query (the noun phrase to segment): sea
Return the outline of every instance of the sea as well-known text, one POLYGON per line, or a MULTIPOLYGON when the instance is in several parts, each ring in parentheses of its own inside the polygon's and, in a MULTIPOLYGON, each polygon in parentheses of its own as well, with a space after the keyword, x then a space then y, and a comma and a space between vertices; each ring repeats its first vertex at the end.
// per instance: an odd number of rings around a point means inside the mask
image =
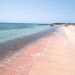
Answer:
POLYGON ((28 23, 27 23, 0 23, 0 43, 4 43, 10 41, 8 40, 13 40, 17 38, 21 38, 27 36, 40 32, 50 28, 50 25, 45 25, 41 24, 43 25, 40 24, 28 23))

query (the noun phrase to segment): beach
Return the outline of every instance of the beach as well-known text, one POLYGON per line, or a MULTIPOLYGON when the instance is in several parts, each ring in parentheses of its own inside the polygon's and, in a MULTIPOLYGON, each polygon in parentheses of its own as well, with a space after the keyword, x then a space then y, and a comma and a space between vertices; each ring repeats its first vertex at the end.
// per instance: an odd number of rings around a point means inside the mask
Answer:
POLYGON ((40 57, 38 57, 36 61, 34 63, 29 74, 30 75, 75 75, 75 26, 70 26, 66 27, 63 27, 64 35, 63 33, 63 36, 61 32, 57 33, 55 33, 55 35, 51 37, 47 46, 42 53, 40 57))
MULTIPOLYGON (((13 66, 16 66, 16 68, 17 68, 23 65, 27 65, 29 63, 30 64, 32 64, 28 62, 32 62, 32 61, 37 53, 40 53, 43 49, 42 48, 44 47, 48 40, 49 35, 51 35, 53 33, 54 29, 55 28, 50 28, 52 29, 46 29, 42 31, 35 34, 33 34, 29 36, 26 37, 25 35, 25 37, 13 40, 10 41, 2 44, 0 44, 0 61, 1 59, 0 64, 0 74, 2 75, 6 75, 4 74, 9 75, 15 75, 15 72, 13 72, 19 69, 14 70, 15 68, 15 67, 11 67, 12 65, 11 64, 13 63, 13 66), (21 63, 17 61, 22 61, 22 63, 21 63), (11 72, 9 70, 10 67, 11 72), (19 59, 16 58, 21 58, 19 59), (21 56, 22 54, 22 58, 21 56), (8 66, 9 64, 10 66, 8 66), (16 62, 16 65, 15 64, 16 62)), ((28 73, 27 71, 26 73, 28 73)))
MULTIPOLYGON (((51 27, 53 28, 49 30, 49 29, 42 32, 40 32, 36 34, 35 34, 28 38, 27 36, 27 38, 25 37, 20 39, 16 39, 19 41, 15 42, 17 41, 12 41, 12 45, 11 42, 11 41, 7 44, 6 48, 2 46, 0 48, 2 47, 2 49, 7 48, 8 49, 6 50, 11 50, 10 55, 13 51, 12 50, 13 47, 16 52, 17 53, 14 53, 11 57, 9 54, 9 57, 7 59, 0 63, 0 75, 75 75, 75 50, 74 52, 75 48, 74 46, 75 44, 75 27, 73 26, 67 26, 69 27, 62 26, 59 26, 55 27, 51 27), (20 49, 19 50, 19 51, 16 50, 20 49), (25 41, 23 40, 26 39, 25 41)), ((8 54, 7 52, 6 54, 8 54)), ((3 58, 2 56, 1 58, 3 58)))
POLYGON ((28 36, 20 37, 22 38, 17 38, 13 40, 9 40, 9 41, 4 43, 0 43, 0 60, 1 60, 6 57, 8 57, 12 54, 18 51, 24 47, 25 45, 25 47, 30 44, 34 41, 35 41, 40 38, 44 36, 47 36, 49 32, 52 33, 54 31, 52 29, 48 30, 50 29, 45 29, 47 30, 44 30, 40 32, 35 33, 28 36))

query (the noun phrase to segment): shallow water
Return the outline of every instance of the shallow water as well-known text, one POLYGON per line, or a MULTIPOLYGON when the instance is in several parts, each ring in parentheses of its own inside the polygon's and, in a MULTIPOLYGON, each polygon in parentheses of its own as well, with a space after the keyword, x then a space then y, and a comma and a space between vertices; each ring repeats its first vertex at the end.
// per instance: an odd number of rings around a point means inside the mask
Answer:
POLYGON ((15 25, 11 23, 10 25, 7 25, 7 22, 6 24, 2 25, 4 24, 1 25, 0 23, 0 43, 2 43, 6 42, 10 40, 14 40, 14 39, 23 37, 34 34, 35 33, 45 30, 50 28, 50 26, 48 25, 28 25, 30 24, 26 25, 28 24, 23 25, 19 24, 21 25, 17 24, 15 24, 15 25), (14 26, 15 26, 15 28, 10 28, 14 26), (3 28, 4 26, 5 28, 6 29, 3 28), (2 30, 1 28, 2 26, 2 30), (8 30, 8 28, 9 28, 9 29, 8 30))

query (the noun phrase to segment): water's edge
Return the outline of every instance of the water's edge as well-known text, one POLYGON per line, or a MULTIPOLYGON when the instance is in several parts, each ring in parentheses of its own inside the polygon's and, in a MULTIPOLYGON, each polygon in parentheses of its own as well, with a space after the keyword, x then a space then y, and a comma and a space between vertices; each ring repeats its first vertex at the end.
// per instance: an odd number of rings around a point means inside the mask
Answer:
POLYGON ((0 60, 4 60, 2 59, 5 58, 7 56, 9 56, 18 51, 25 46, 29 45, 29 43, 30 45, 32 41, 33 42, 38 39, 42 37, 47 36, 50 34, 52 34, 53 30, 54 29, 47 29, 45 30, 40 32, 30 35, 20 38, 19 38, 12 40, 9 41, 5 43, 0 44, 0 60))

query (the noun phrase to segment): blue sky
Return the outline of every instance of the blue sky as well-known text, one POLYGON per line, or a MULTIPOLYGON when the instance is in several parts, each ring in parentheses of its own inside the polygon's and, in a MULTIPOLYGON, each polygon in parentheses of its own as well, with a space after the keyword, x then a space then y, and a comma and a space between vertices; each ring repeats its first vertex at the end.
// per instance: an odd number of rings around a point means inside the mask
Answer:
POLYGON ((75 22, 75 0, 0 0, 0 22, 30 22, 41 23, 45 23, 60 22, 75 22))

